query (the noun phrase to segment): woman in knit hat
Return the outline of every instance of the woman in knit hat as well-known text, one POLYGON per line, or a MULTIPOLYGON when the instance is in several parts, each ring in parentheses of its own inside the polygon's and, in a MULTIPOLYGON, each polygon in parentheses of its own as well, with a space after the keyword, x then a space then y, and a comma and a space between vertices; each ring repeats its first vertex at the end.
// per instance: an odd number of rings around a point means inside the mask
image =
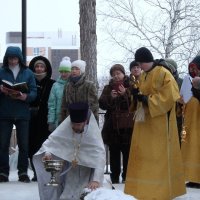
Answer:
POLYGON ((125 116, 129 116, 129 108, 131 101, 131 95, 129 87, 129 76, 125 75, 125 71, 124 67, 120 64, 115 64, 110 68, 110 72, 111 78, 108 84, 104 87, 101 95, 99 99, 99 105, 102 110, 106 110, 102 132, 103 139, 105 144, 109 146, 110 160, 110 165, 111 175, 110 173, 112 183, 119 183, 120 179, 120 174, 122 178, 122 182, 124 182, 126 178, 126 170, 127 168, 130 143, 132 133, 133 119, 130 119, 130 121, 125 117, 119 121, 119 119, 115 119, 120 113, 125 112, 128 114, 125 116), (123 168, 121 171, 121 152, 123 156, 123 168), (124 122, 124 126, 122 127, 119 122, 124 122))
POLYGON ((83 102, 84 102, 88 103, 90 108, 94 115, 98 123, 98 113, 99 109, 98 102, 97 90, 94 83, 86 79, 85 72, 86 62, 82 60, 76 60, 72 62, 71 67, 71 75, 69 78, 68 84, 65 86, 64 91, 63 99, 61 109, 61 121, 63 121, 69 114, 68 105, 72 103, 83 102))
POLYGON ((200 89, 195 88, 193 84, 193 79, 200 76, 200 56, 196 56, 189 65, 188 68, 189 74, 184 77, 181 89, 181 95, 182 95, 185 107, 184 114, 184 121, 185 125, 186 133, 184 140, 181 145, 181 149, 184 169, 185 173, 185 177, 186 181, 188 181, 186 184, 187 187, 200 189, 200 147, 200 122, 199 124, 200 118, 200 89))
POLYGON ((32 158, 34 154, 38 151, 44 141, 46 140, 50 133, 48 129, 47 117, 48 113, 48 100, 49 96, 52 86, 55 81, 51 79, 52 71, 51 65, 49 61, 46 57, 41 56, 37 56, 32 59, 29 65, 30 70, 32 70, 35 76, 35 78, 37 86, 37 95, 36 100, 32 102, 30 106, 31 116, 30 124, 29 129, 29 156, 32 168, 34 173, 34 178, 33 176, 32 181, 36 181, 37 179, 33 164, 32 163, 32 158))
POLYGON ((68 83, 68 79, 71 73, 71 65, 70 58, 68 57, 64 57, 60 63, 58 70, 60 74, 60 75, 56 82, 53 84, 48 101, 48 117, 49 131, 51 132, 57 127, 59 122, 61 121, 60 117, 61 105, 63 96, 64 86, 68 83))
POLYGON ((135 53, 135 60, 139 65, 143 71, 139 80, 139 91, 136 91, 135 98, 140 103, 137 112, 142 104, 144 116, 143 120, 137 120, 134 124, 134 133, 132 138, 127 173, 127 178, 125 184, 125 193, 132 195, 137 199, 173 199, 177 196, 182 195, 186 193, 183 167, 182 166, 182 161, 178 135, 175 109, 177 100, 180 98, 178 86, 173 76, 168 69, 160 65, 157 65, 154 61, 152 53, 145 47, 140 47, 135 53))

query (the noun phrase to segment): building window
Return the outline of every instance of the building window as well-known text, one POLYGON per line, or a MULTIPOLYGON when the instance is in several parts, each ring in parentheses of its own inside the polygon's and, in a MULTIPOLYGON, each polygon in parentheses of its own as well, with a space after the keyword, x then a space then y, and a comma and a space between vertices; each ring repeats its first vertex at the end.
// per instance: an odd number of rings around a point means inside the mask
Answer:
POLYGON ((39 48, 34 48, 33 50, 33 54, 34 56, 38 56, 39 54, 39 48))

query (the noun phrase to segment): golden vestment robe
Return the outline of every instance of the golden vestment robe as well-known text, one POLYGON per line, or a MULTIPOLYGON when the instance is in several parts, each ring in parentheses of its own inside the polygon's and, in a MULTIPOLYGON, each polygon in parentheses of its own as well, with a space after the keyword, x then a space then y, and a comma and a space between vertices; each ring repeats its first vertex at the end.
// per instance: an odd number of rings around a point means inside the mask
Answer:
POLYGON ((186 137, 185 142, 182 142, 181 147, 185 176, 186 181, 194 182, 196 183, 200 183, 200 105, 199 101, 195 97, 191 97, 191 99, 186 103, 185 112, 185 119, 186 133, 186 137))
POLYGON ((176 101, 180 98, 178 86, 170 72, 162 66, 157 66, 150 71, 143 73, 140 78, 139 88, 143 95, 148 95, 148 107, 143 105, 145 110, 145 122, 135 122, 130 152, 125 188, 125 193, 132 195, 136 198, 142 200, 170 200, 177 196, 182 195, 186 192, 184 178, 184 173, 182 163, 181 153, 179 143, 177 127, 176 123, 175 106, 176 101))

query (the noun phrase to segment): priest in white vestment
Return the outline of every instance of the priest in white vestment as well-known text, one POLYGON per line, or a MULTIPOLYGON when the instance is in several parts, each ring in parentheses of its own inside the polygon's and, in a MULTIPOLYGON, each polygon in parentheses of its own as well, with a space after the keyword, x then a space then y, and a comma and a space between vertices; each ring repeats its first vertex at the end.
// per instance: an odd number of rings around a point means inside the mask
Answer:
POLYGON ((100 130, 93 114, 88 108, 88 105, 84 103, 74 103, 69 106, 70 116, 65 119, 49 137, 43 144, 41 148, 34 156, 33 162, 37 173, 40 200, 80 200, 80 197, 85 187, 94 190, 102 185, 103 181, 105 162, 106 159, 104 145, 102 139, 100 130), (56 187, 44 185, 50 181, 51 174, 45 170, 43 160, 56 159, 65 161, 62 171, 56 175, 60 184, 56 187))

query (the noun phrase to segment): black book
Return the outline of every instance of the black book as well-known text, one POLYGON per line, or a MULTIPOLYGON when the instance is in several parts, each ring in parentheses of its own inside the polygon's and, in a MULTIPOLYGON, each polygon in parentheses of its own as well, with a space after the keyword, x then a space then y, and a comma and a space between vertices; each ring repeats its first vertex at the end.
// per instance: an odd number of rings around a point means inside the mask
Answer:
POLYGON ((9 89, 10 92, 12 90, 24 93, 28 93, 28 87, 26 82, 15 83, 15 84, 12 83, 6 80, 2 80, 2 86, 3 84, 4 88, 9 89))

